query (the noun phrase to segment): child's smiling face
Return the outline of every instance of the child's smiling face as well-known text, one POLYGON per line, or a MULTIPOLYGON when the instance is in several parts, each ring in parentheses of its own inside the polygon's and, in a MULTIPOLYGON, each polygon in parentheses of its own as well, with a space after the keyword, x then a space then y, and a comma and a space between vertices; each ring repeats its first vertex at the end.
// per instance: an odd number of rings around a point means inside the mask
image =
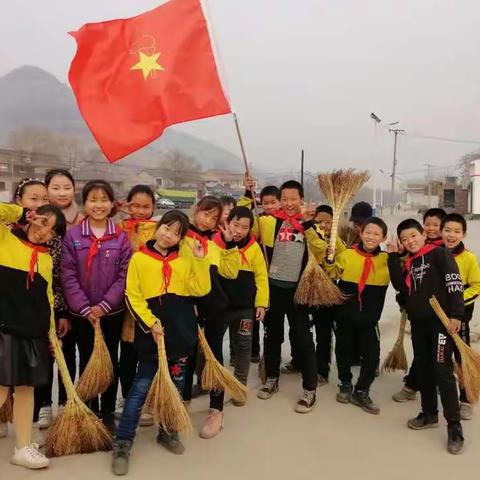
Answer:
POLYGON ((424 231, 428 239, 433 240, 438 238, 442 235, 441 232, 441 219, 435 215, 430 217, 426 217, 424 223, 424 231))

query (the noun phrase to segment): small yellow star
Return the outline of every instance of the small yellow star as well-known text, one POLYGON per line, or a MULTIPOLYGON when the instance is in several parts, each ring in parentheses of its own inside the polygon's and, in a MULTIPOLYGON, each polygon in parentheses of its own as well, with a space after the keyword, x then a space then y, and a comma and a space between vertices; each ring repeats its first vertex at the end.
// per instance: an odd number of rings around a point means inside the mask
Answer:
POLYGON ((145 81, 151 73, 158 70, 163 71, 165 70, 161 65, 157 63, 160 53, 156 53, 152 55, 147 55, 142 52, 139 52, 139 62, 130 68, 130 70, 142 70, 145 81))

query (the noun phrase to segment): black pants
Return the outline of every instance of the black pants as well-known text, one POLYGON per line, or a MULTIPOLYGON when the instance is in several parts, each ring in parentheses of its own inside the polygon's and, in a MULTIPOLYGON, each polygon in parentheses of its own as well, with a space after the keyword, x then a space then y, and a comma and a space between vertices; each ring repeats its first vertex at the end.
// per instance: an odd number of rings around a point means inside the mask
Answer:
POLYGON ((125 400, 133 383, 137 370, 139 360, 137 351, 134 348, 133 343, 121 341, 120 344, 119 376, 122 396, 125 400))
MULTIPOLYGON (((50 360, 49 373, 49 380, 47 384, 35 388, 34 393, 34 421, 38 421, 38 415, 41 408, 52 405, 52 394, 54 374, 54 357, 52 356, 50 360)), ((76 371, 76 337, 73 328, 73 320, 72 322, 72 329, 61 339, 62 343, 62 349, 70 376, 72 380, 75 381, 76 371)), ((66 405, 67 397, 64 385, 59 374, 58 375, 58 405, 66 405)))
POLYGON ((418 380, 416 364, 415 357, 414 357, 407 375, 404 378, 405 387, 413 391, 419 391, 420 389, 419 383, 418 380))
MULTIPOLYGON (((124 312, 101 319, 101 327, 105 342, 110 355, 113 366, 114 380, 112 384, 100 397, 101 404, 99 409, 98 399, 94 399, 89 402, 90 408, 95 412, 100 412, 103 417, 107 417, 114 414, 119 376, 119 362, 118 353, 124 316, 124 312)), ((87 319, 81 319, 76 322, 79 354, 79 373, 82 374, 91 356, 93 350, 94 336, 94 330, 90 323, 87 319)))
POLYGON ((295 288, 291 289, 281 288, 270 284, 270 308, 266 315, 264 323, 265 334, 264 339, 264 354, 267 377, 272 378, 278 378, 280 373, 281 351, 281 346, 284 340, 284 319, 286 314, 289 321, 292 342, 292 348, 295 352, 295 360, 302 373, 303 385, 304 390, 314 390, 317 385, 317 369, 311 323, 309 313, 307 308, 295 305, 294 300, 295 288))
POLYGON ((319 308, 312 311, 312 316, 316 334, 316 348, 317 370, 318 374, 328 380, 330 370, 332 351, 333 327, 334 323, 333 312, 332 308, 319 308))
POLYGON ((346 318, 340 318, 336 320, 336 356, 339 380, 343 384, 347 384, 352 383, 352 377, 351 368, 355 360, 353 356, 354 346, 358 344, 361 357, 361 363, 360 374, 356 384, 356 389, 363 391, 368 391, 375 378, 376 369, 379 361, 380 351, 377 323, 363 322, 353 322, 346 318))
POLYGON ((254 357, 259 357, 260 355, 260 323, 262 322, 256 321, 253 324, 252 346, 251 356, 254 357))
POLYGON ((255 318, 255 309, 251 308, 245 309, 228 309, 225 318, 229 329, 230 343, 233 351, 235 362, 234 376, 241 382, 246 385, 247 383, 251 357, 252 347, 252 340, 254 324, 258 323, 255 318))
POLYGON ((453 358, 454 342, 439 320, 422 323, 412 323, 411 329, 416 368, 421 394, 422 411, 426 414, 434 415, 438 414, 438 407, 437 386, 439 391, 445 418, 449 424, 458 424, 460 420, 460 412, 457 386, 453 371, 453 358))

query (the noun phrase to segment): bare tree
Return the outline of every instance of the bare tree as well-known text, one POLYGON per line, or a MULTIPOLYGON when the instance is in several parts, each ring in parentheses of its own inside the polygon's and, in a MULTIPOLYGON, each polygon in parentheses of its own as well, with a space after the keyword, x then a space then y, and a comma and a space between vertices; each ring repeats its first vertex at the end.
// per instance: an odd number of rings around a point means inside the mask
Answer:
POLYGON ((168 174, 173 182, 175 187, 177 187, 183 183, 193 182, 198 180, 202 170, 201 164, 194 158, 189 156, 178 150, 174 150, 166 154, 166 158, 160 163, 160 168, 165 170, 168 174))

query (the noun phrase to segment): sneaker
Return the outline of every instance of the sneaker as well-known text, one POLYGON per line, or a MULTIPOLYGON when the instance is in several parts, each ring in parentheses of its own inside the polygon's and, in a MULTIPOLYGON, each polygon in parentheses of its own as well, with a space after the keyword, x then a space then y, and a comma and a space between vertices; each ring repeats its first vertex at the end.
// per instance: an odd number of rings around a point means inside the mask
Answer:
POLYGON ((294 374, 300 372, 292 362, 288 362, 281 367, 281 373, 286 374, 294 374))
POLYGON ((46 443, 46 439, 47 435, 45 431, 40 429, 39 428, 34 426, 32 429, 32 443, 36 444, 39 448, 40 448, 44 447, 46 443))
POLYGON ((117 403, 117 407, 114 413, 114 417, 116 420, 120 420, 122 416, 123 411, 125 404, 125 400, 124 398, 120 398, 117 403))
POLYGON ((460 416, 461 420, 467 421, 472 419, 473 417, 473 411, 472 407, 469 403, 465 402, 461 402, 460 405, 460 416))
POLYGON ((153 425, 154 423, 153 415, 150 413, 145 412, 141 414, 139 422, 139 426, 144 427, 149 427, 153 425))
POLYGON ((177 455, 181 455, 185 452, 185 448, 181 441, 180 442, 179 436, 177 432, 167 433, 161 427, 156 439, 158 443, 165 447, 169 451, 177 455))
POLYGON ((8 424, 6 423, 1 422, 0 425, 0 438, 4 438, 7 437, 8 433, 8 424))
POLYGON ((266 400, 271 398, 274 394, 278 392, 279 388, 278 383, 278 378, 267 378, 266 382, 256 395, 260 399, 266 400))
POLYGON ((210 409, 208 416, 199 433, 200 437, 204 439, 209 439, 214 437, 223 429, 224 425, 224 412, 216 409, 210 409))
POLYGON ((51 426, 52 420, 52 410, 51 406, 46 406, 41 408, 40 408, 37 425, 39 429, 47 429, 51 426))
POLYGON ((242 407, 246 405, 246 402, 244 401, 237 400, 233 398, 232 399, 231 401, 234 406, 238 407, 242 407))
POLYGON ((355 405, 360 407, 361 409, 370 414, 376 415, 380 415, 380 409, 372 400, 369 395, 369 392, 365 390, 359 390, 355 389, 350 397, 350 402, 355 405))
POLYGON ((414 430, 420 430, 438 427, 438 415, 429 415, 422 412, 416 417, 408 421, 407 424, 408 427, 414 430))
POLYGON ((400 391, 393 395, 392 398, 395 402, 402 403, 415 400, 416 398, 417 392, 413 390, 408 389, 407 387, 403 387, 400 391))
POLYGON ((448 426, 447 430, 448 432, 448 436, 447 451, 452 454, 455 455, 462 453, 464 446, 464 440, 462 428, 460 424, 452 424, 448 426))
POLYGON ((253 363, 258 364, 260 361, 260 355, 252 355, 251 358, 251 363, 253 363))
POLYGON ((128 440, 115 440, 113 447, 112 459, 111 470, 114 475, 121 476, 128 474, 129 464, 129 458, 132 445, 132 442, 128 440))
POLYGON ((208 391, 203 389, 200 384, 196 383, 198 384, 193 385, 192 390, 192 398, 196 398, 200 396, 205 395, 209 393, 208 391))
POLYGON ((348 384, 340 384, 339 386, 339 390, 336 396, 336 401, 340 403, 346 404, 350 403, 350 397, 353 390, 353 387, 351 383, 346 383, 348 384))
POLYGON ((317 387, 320 387, 324 386, 328 384, 328 378, 323 377, 322 375, 318 374, 317 377, 317 387))
POLYGON ((49 460, 43 454, 38 451, 38 445, 33 443, 29 445, 19 449, 15 448, 14 454, 11 458, 11 463, 18 466, 22 466, 28 469, 32 469, 33 470, 47 468, 49 465, 49 460))
POLYGON ((297 401, 295 409, 295 412, 300 413, 308 413, 314 408, 316 401, 316 390, 304 390, 304 394, 303 394, 302 398, 297 401))

